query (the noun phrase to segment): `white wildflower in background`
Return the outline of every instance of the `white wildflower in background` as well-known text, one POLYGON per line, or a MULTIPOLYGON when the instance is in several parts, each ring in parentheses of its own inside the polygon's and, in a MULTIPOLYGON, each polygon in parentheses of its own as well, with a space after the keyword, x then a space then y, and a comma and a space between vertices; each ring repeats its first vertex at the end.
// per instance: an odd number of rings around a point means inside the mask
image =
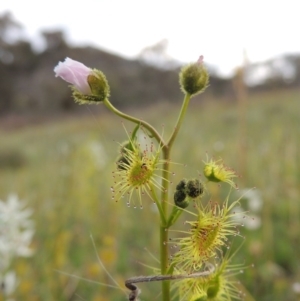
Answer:
POLYGON ((261 211, 263 204, 263 200, 261 194, 261 192, 257 189, 243 189, 239 191, 240 195, 242 195, 244 200, 245 198, 247 201, 248 207, 251 212, 253 212, 257 213, 261 211))
POLYGON ((242 226, 249 230, 254 230, 258 229, 261 225, 261 219, 258 215, 246 213, 248 214, 246 215, 242 213, 245 213, 245 210, 240 206, 241 207, 236 207, 232 210, 236 213, 235 214, 233 217, 234 220, 240 222, 242 226))
POLYGON ((25 207, 25 203, 18 199, 17 195, 11 194, 8 198, 6 202, 0 200, 0 281, 1 289, 5 295, 9 295, 14 291, 17 284, 16 276, 14 272, 8 270, 13 260, 17 257, 27 257, 32 255, 33 251, 30 246, 34 232, 34 225, 30 217, 33 211, 25 207))
MULTIPOLYGON (((262 221, 261 222, 260 212, 262 208, 263 204, 263 202, 260 191, 256 189, 243 189, 238 191, 239 196, 243 199, 247 201, 246 208, 247 206, 247 216, 243 216, 243 220, 240 220, 245 227, 249 230, 254 230, 258 229, 261 225, 262 221)), ((238 213, 245 212, 244 208, 240 207, 238 207, 233 210, 238 213)), ((240 219, 241 215, 237 214, 234 219, 240 219)))
POLYGON ((300 295, 300 283, 298 282, 294 282, 292 285, 292 289, 294 292, 295 293, 300 295))
POLYGON ((0 273, 1 292, 2 290, 4 296, 10 296, 15 290, 18 284, 16 273, 13 271, 7 271, 3 277, 0 273))

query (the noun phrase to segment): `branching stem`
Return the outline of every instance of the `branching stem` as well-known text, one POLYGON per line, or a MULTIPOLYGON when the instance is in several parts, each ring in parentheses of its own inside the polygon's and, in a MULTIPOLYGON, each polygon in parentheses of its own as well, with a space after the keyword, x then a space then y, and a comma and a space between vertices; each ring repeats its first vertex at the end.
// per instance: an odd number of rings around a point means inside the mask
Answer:
MULTIPOLYGON (((119 116, 136 124, 138 124, 145 128, 159 144, 162 150, 163 158, 164 162, 162 174, 162 187, 161 200, 159 201, 154 191, 152 193, 158 207, 160 215, 160 254, 161 274, 163 275, 156 276, 142 277, 148 281, 162 281, 162 301, 170 301, 170 280, 177 279, 181 279, 179 275, 175 276, 166 274, 169 272, 168 261, 169 257, 168 242, 169 227, 175 222, 178 217, 180 212, 178 212, 176 216, 169 216, 168 209, 169 189, 170 161, 171 149, 178 134, 187 110, 191 96, 186 94, 180 111, 178 117, 176 124, 167 144, 152 125, 144 121, 126 114, 118 110, 107 100, 104 101, 105 106, 114 113, 119 116)), ((131 278, 132 282, 128 282, 130 279, 124 284, 132 291, 130 300, 136 300, 138 293, 138 289, 132 283, 142 282, 135 279, 142 279, 138 277, 136 278, 131 278)))

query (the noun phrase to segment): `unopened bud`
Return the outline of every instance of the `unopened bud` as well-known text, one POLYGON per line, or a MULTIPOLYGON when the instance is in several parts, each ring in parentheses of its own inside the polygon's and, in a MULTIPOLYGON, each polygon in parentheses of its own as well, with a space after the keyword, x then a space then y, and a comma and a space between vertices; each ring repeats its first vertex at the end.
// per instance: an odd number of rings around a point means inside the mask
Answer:
POLYGON ((189 204, 191 200, 203 195, 204 191, 204 187, 202 183, 197 179, 188 180, 184 179, 182 179, 176 186, 176 190, 174 194, 174 201, 177 206, 181 208, 186 208, 189 204))
POLYGON ((96 69, 93 69, 87 78, 87 81, 90 88, 91 92, 90 94, 83 94, 79 91, 73 86, 72 88, 73 92, 73 96, 76 102, 80 104, 87 104, 100 103, 109 98, 110 94, 110 89, 106 78, 104 74, 100 71, 96 69))
POLYGON ((174 194, 174 202, 176 205, 177 206, 184 209, 184 208, 188 207, 188 206, 190 202, 190 198, 183 192, 185 191, 180 190, 176 190, 174 194))
POLYGON ((204 91, 208 85, 209 79, 209 75, 207 70, 203 64, 203 56, 200 56, 200 57, 196 63, 193 63, 183 67, 180 73, 179 78, 180 85, 183 92, 192 96, 193 96, 204 91))
POLYGON ((186 185, 186 194, 193 199, 197 198, 199 196, 203 195, 204 191, 204 187, 202 183, 197 179, 192 179, 194 180, 189 180, 186 185))
POLYGON ((187 182, 187 181, 188 180, 184 179, 182 180, 177 184, 176 189, 177 190, 185 190, 187 182))
POLYGON ((68 58, 63 62, 60 62, 54 69, 55 75, 60 77, 67 82, 72 84, 71 89, 72 87, 74 100, 80 104, 93 103, 99 103, 109 98, 110 89, 106 78, 104 74, 100 71, 96 69, 91 69, 80 62, 68 58))

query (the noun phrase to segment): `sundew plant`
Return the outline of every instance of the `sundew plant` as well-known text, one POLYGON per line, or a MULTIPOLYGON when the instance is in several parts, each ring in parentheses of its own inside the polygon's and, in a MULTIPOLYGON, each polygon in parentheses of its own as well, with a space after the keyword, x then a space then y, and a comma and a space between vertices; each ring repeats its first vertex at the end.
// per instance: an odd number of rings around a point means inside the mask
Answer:
MULTIPOLYGON (((55 74, 70 84, 75 102, 82 104, 102 104, 113 113, 126 120, 132 122, 132 128, 124 133, 124 142, 119 144, 119 154, 116 160, 116 166, 113 172, 112 197, 114 201, 125 201, 129 207, 138 207, 143 208, 144 202, 151 202, 155 204, 159 213, 159 222, 157 226, 160 232, 160 237, 157 243, 160 266, 155 275, 133 277, 125 281, 125 285, 130 291, 128 297, 130 301, 138 300, 140 292, 137 286, 138 282, 161 281, 161 300, 166 301, 173 299, 195 301, 215 300, 216 301, 239 300, 244 297, 239 287, 237 278, 242 266, 231 262, 235 252, 229 251, 230 239, 239 235, 239 227, 240 219, 236 217, 239 200, 230 201, 230 192, 237 187, 234 181, 236 173, 224 164, 222 160, 207 159, 206 161, 196 163, 202 171, 204 177, 192 178, 182 178, 173 189, 170 184, 172 159, 172 150, 187 112, 190 101, 192 97, 205 91, 209 82, 209 75, 203 61, 203 55, 197 61, 187 65, 182 68, 179 75, 179 83, 184 96, 182 104, 176 123, 167 139, 162 135, 148 122, 126 114, 114 107, 109 100, 110 94, 109 84, 104 74, 100 70, 90 68, 77 61, 67 58, 54 68, 55 74), (228 195, 222 203, 217 202, 211 199, 209 189, 213 185, 222 185, 228 185, 228 195), (187 213, 188 219, 183 230, 182 224, 177 223, 178 219, 183 212, 187 213), (152 142, 142 144, 138 138, 141 132, 152 142), (171 232, 175 234, 171 239, 171 232)), ((151 300, 156 296, 150 296, 151 300)))

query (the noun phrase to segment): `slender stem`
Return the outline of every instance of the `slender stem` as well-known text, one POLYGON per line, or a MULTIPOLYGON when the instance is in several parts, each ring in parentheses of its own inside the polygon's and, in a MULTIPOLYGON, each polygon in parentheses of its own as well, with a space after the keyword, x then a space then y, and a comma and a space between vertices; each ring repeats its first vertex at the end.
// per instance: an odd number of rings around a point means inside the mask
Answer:
POLYGON ((172 134, 167 144, 168 148, 172 148, 171 147, 173 144, 178 133, 184 118, 188 107, 191 96, 188 94, 186 94, 181 108, 180 113, 178 117, 176 125, 172 134))
MULTIPOLYGON (((168 230, 169 229, 162 225, 160 227, 160 253, 161 269, 161 273, 162 275, 166 275, 168 270, 168 254, 169 256, 167 240, 168 242, 168 230)), ((162 284, 162 300, 165 301, 169 301, 170 299, 170 281, 163 281, 162 284)))
POLYGON ((151 186, 151 194, 153 198, 158 209, 160 215, 160 219, 162 224, 166 224, 167 222, 166 218, 165 213, 162 209, 161 203, 159 201, 157 196, 155 192, 155 190, 153 186, 151 186))
MULTIPOLYGON (((170 161, 171 149, 176 138, 186 113, 189 102, 191 95, 186 94, 178 117, 176 125, 172 134, 167 144, 162 146, 163 158, 165 162, 163 168, 163 172, 162 176, 163 180, 162 183, 163 189, 161 197, 161 206, 164 216, 168 216, 168 205, 169 183, 169 174, 170 161)), ((160 252, 161 274, 165 276, 168 272, 168 263, 169 251, 167 241, 168 243, 169 230, 168 232, 169 224, 160 224, 160 252)), ((162 281, 162 301, 170 301, 170 281, 162 281)))
POLYGON ((158 275, 142 276, 132 277, 126 280, 124 285, 130 289, 132 289, 127 286, 130 286, 135 283, 149 282, 160 281, 171 280, 186 279, 206 277, 210 275, 215 271, 214 267, 213 266, 210 270, 192 273, 190 274, 168 275, 158 275))
POLYGON ((105 104, 107 108, 117 115, 121 117, 134 123, 142 125, 145 129, 147 129, 162 147, 165 145, 163 138, 160 135, 153 126, 148 123, 144 121, 134 117, 126 114, 122 112, 117 109, 106 99, 105 101, 104 99, 104 104, 105 104))
MULTIPOLYGON (((161 195, 161 207, 163 212, 166 217, 168 216, 168 203, 169 181, 169 171, 170 149, 166 146, 162 148, 164 161, 162 177, 163 179, 162 183, 163 189, 161 195)), ((160 252, 161 274, 166 275, 168 271, 168 263, 169 251, 167 241, 168 243, 168 228, 166 223, 161 223, 160 228, 160 252)), ((162 281, 162 301, 170 301, 170 281, 162 281)))
MULTIPOLYGON (((162 186, 161 201, 160 204, 155 193, 152 193, 157 203, 160 214, 160 253, 161 275, 167 275, 169 271, 168 262, 169 253, 168 246, 168 237, 169 233, 168 229, 174 218, 175 217, 168 217, 168 208, 169 186, 169 180, 170 156, 171 148, 177 136, 187 110, 188 105, 191 97, 190 95, 186 94, 177 120, 176 125, 173 132, 170 137, 168 143, 166 144, 163 139, 156 130, 148 123, 144 121, 128 115, 118 110, 107 100, 103 101, 106 107, 117 115, 121 117, 134 123, 139 124, 149 131, 159 144, 162 150, 164 162, 162 176, 162 186)), ((162 301, 170 301, 170 282, 170 280, 162 281, 162 301)))
POLYGON ((179 218, 183 211, 182 209, 176 206, 174 206, 172 211, 167 222, 167 227, 171 227, 177 220, 179 218))

